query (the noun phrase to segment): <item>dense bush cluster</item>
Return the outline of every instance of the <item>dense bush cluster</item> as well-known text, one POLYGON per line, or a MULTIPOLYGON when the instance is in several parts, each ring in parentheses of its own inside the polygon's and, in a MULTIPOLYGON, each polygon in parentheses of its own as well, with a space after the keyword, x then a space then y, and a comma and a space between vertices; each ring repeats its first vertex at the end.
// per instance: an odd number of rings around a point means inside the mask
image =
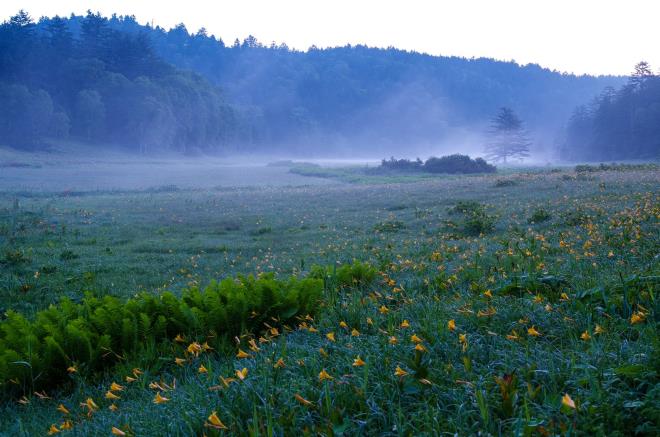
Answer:
MULTIPOLYGON (((93 372, 109 366, 118 359, 180 335, 190 338, 204 338, 212 333, 218 339, 263 330, 265 324, 277 320, 284 323, 296 316, 315 312, 323 290, 323 280, 313 277, 299 279, 277 280, 271 275, 263 275, 258 278, 248 277, 213 282, 204 289, 192 288, 184 292, 180 298, 168 292, 158 296, 145 293, 123 302, 117 298, 108 296, 101 298, 87 296, 80 304, 67 300, 38 313, 33 321, 15 312, 8 312, 7 319, 0 323, 0 386, 11 387, 15 384, 32 388, 54 385, 65 378, 69 366, 78 366, 79 371, 93 372)), ((353 271, 339 268, 339 272, 349 276, 353 271)), ((341 281, 354 282, 345 278, 341 281)))
POLYGON ((392 157, 388 160, 383 159, 380 166, 374 171, 392 171, 410 173, 418 172, 456 174, 487 173, 495 173, 496 167, 487 163, 483 158, 471 159, 468 155, 454 154, 449 156, 437 157, 431 157, 424 162, 418 158, 414 161, 406 159, 396 159, 392 157))

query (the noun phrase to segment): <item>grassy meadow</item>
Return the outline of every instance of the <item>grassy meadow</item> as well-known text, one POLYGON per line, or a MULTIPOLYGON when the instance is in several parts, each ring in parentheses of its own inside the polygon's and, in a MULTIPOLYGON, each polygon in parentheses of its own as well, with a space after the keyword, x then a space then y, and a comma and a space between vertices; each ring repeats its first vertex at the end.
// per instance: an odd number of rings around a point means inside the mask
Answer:
POLYGON ((660 172, 657 168, 575 172, 572 168, 519 170, 485 176, 381 177, 347 177, 351 170, 337 170, 322 180, 267 167, 258 184, 165 185, 161 188, 69 190, 57 178, 51 191, 4 183, 0 197, 0 434, 10 436, 46 435, 346 435, 658 435, 660 429, 660 340, 657 296, 660 289, 660 172), (72 328, 96 330, 91 342, 75 344, 72 328), (137 310, 145 323, 130 331, 137 310))

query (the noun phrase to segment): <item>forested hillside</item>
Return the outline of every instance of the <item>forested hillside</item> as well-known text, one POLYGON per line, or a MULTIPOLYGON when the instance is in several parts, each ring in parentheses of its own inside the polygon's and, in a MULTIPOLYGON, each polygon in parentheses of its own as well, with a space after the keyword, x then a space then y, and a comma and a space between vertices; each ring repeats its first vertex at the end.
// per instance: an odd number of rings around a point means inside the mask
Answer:
POLYGON ((608 87, 588 105, 580 105, 573 113, 567 131, 567 136, 562 152, 562 157, 571 160, 615 160, 638 159, 660 159, 660 76, 654 75, 649 65, 643 61, 636 66, 635 71, 627 83, 619 89, 608 87))
MULTIPOLYGON (((621 86, 623 78, 578 76, 557 73, 535 65, 521 66, 512 62, 432 56, 399 50, 351 46, 295 52, 284 45, 263 45, 252 37, 229 45, 201 30, 192 34, 182 25, 169 30, 138 24, 133 17, 105 17, 92 13, 82 16, 43 18, 34 23, 26 13, 19 13, 0 26, 0 102, 5 109, 0 116, 0 143, 23 147, 36 147, 53 138, 72 138, 94 144, 119 145, 146 153, 170 150, 185 152, 251 152, 320 154, 349 153, 359 155, 414 154, 425 148, 464 144, 468 135, 480 136, 499 107, 512 107, 524 121, 537 143, 551 144, 575 106, 590 100, 607 86, 621 86)), ((482 148, 474 139, 474 151, 482 148)))

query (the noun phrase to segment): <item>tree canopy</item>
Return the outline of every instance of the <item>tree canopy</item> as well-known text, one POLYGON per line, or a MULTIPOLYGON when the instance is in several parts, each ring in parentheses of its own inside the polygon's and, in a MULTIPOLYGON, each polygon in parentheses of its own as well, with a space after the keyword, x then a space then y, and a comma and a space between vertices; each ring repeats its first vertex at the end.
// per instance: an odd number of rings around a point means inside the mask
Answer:
POLYGON ((0 115, 0 142, 34 148, 48 139, 68 136, 99 145, 116 144, 146 153, 165 151, 225 151, 314 154, 332 154, 358 151, 362 154, 400 153, 413 154, 450 142, 466 130, 481 131, 498 107, 506 106, 523 115, 530 131, 554 135, 566 121, 571 108, 591 98, 604 87, 622 85, 621 78, 566 75, 533 65, 520 66, 514 62, 435 56, 394 49, 377 49, 361 45, 298 51, 281 44, 264 45, 252 36, 229 45, 202 29, 192 33, 182 24, 168 30, 138 23, 134 16, 105 16, 90 11, 84 16, 42 18, 36 22, 23 11, 0 25, 0 104, 11 109, 0 115))
POLYGON ((574 111, 569 121, 564 142, 561 149, 563 159, 577 161, 653 159, 660 159, 660 76, 654 75, 648 63, 639 62, 627 83, 618 89, 607 87, 587 105, 580 105, 574 111))

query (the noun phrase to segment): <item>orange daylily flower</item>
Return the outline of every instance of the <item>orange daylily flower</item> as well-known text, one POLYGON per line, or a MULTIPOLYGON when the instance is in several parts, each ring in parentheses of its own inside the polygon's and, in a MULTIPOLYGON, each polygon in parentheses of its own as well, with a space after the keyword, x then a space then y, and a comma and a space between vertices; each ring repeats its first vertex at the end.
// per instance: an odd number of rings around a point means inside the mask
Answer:
POLYGON ((169 401, 171 399, 161 396, 160 392, 158 392, 155 397, 153 401, 153 403, 157 404, 161 404, 169 401))
POLYGON ((533 326, 529 328, 528 328, 527 332, 529 336, 538 337, 542 335, 536 330, 534 326, 533 326))
POLYGON ((319 377, 319 381, 330 380, 334 379, 324 368, 319 374, 318 379, 319 377))
POLYGON ((213 411, 209 417, 207 418, 208 422, 204 425, 210 427, 217 429, 228 429, 222 422, 218 417, 216 411, 213 411))
POLYGON ((247 376, 248 373, 248 369, 246 368, 241 369, 243 370, 236 370, 235 374, 240 380, 244 380, 247 376))
POLYGON ((301 396, 300 394, 296 393, 295 392, 294 397, 297 401, 303 405, 308 406, 310 406, 314 404, 301 396))
POLYGON ((408 372, 407 372, 399 367, 401 366, 397 366, 395 370, 394 375, 400 377, 404 377, 408 375, 408 372))
POLYGON ((359 355, 354 359, 354 360, 352 365, 355 367, 360 367, 365 365, 366 363, 365 361, 361 359, 359 355))
POLYGON ((562 404, 570 408, 575 409, 576 409, 575 403, 574 402, 570 396, 567 393, 563 395, 562 400, 562 404))
POLYGON ((453 319, 452 319, 447 322, 447 326, 450 332, 453 332, 456 328, 455 320, 453 319))

